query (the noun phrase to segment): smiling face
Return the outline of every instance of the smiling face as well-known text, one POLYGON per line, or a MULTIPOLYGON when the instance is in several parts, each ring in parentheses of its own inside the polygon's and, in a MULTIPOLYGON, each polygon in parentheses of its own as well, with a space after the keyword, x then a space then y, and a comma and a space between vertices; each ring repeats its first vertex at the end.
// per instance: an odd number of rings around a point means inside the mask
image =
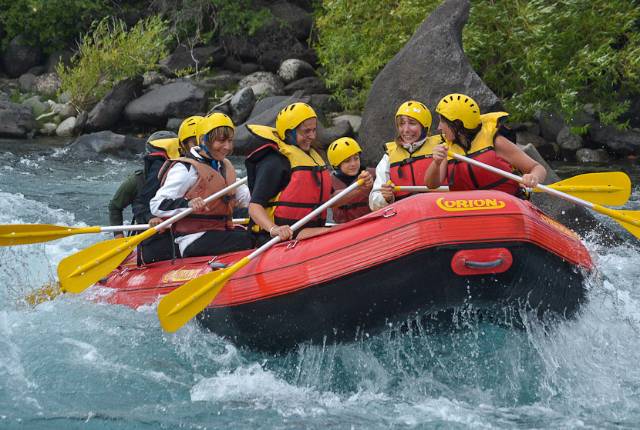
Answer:
POLYGON ((313 142, 315 142, 317 134, 317 118, 309 118, 301 123, 296 129, 296 143, 298 147, 304 151, 309 151, 313 142))
POLYGON ((359 174, 361 165, 360 158, 360 153, 351 156, 340 163, 339 167, 342 173, 349 176, 355 176, 359 174))
POLYGON ((232 129, 228 127, 220 127, 213 130, 207 135, 207 139, 206 146, 214 160, 221 161, 225 159, 233 150, 233 138, 234 134, 232 129))
POLYGON ((405 115, 401 115, 397 117, 396 122, 399 137, 403 143, 410 144, 414 143, 419 140, 422 133, 423 128, 421 124, 415 119, 405 115))
POLYGON ((445 140, 449 142, 453 142, 455 140, 456 136, 456 135, 452 127, 445 121, 444 121, 442 117, 441 116, 439 122, 438 126, 438 130, 441 131, 444 136, 445 140))

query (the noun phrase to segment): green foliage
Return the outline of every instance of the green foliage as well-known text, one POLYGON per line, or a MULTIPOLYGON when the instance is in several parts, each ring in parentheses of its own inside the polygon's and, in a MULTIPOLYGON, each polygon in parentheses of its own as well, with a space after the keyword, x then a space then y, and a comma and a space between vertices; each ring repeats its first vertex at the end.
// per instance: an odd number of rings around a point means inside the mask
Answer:
POLYGON ((102 17, 110 13, 110 2, 106 0, 0 0, 0 27, 4 29, 5 35, 3 42, 4 46, 16 36, 22 34, 28 42, 36 46, 40 46, 47 53, 63 48, 89 26, 94 19, 102 17))
MULTIPOLYGON (((465 51, 476 70, 493 91, 502 98, 515 119, 529 118, 537 109, 557 109, 570 118, 586 103, 592 103, 604 122, 616 121, 628 108, 629 98, 640 93, 640 35, 637 24, 640 20, 640 7, 627 0, 517 0, 511 1, 477 0, 472 2, 469 22, 464 31, 465 51)), ((382 0, 364 0, 356 3, 346 0, 324 0, 318 12, 317 24, 319 35, 317 50, 325 71, 325 79, 343 105, 350 108, 361 108, 374 78, 386 63, 398 52, 425 17, 438 5, 440 1, 382 0)))
POLYGON ((592 103, 603 122, 615 122, 628 108, 628 98, 640 92, 640 37, 636 23, 640 20, 640 9, 629 0, 566 0, 559 2, 548 0, 522 0, 497 4, 489 1, 479 1, 474 3, 464 39, 466 51, 478 72, 497 95, 504 99, 507 107, 518 118, 530 117, 538 109, 559 110, 571 119, 586 103, 592 103))
POLYGON ((153 16, 139 22, 128 31, 122 21, 115 21, 106 18, 94 24, 92 31, 83 37, 79 49, 68 67, 60 63, 56 70, 61 80, 61 91, 68 91, 71 96, 71 101, 78 109, 87 110, 93 106, 120 80, 138 75, 153 69, 158 61, 166 55, 167 24, 157 16, 153 16))
POLYGON ((388 61, 398 52, 411 36, 419 24, 440 2, 439 0, 363 0, 356 2, 349 0, 324 0, 321 7, 316 14, 316 23, 319 39, 315 47, 321 62, 325 68, 324 79, 342 106, 348 109, 358 109, 363 107, 369 89, 375 77, 388 61))
POLYGON ((252 0, 237 0, 233 1, 223 0, 210 0, 213 5, 217 15, 217 21, 220 33, 223 35, 239 35, 244 34, 253 35, 268 22, 273 17, 269 10, 263 7, 257 7, 252 0))

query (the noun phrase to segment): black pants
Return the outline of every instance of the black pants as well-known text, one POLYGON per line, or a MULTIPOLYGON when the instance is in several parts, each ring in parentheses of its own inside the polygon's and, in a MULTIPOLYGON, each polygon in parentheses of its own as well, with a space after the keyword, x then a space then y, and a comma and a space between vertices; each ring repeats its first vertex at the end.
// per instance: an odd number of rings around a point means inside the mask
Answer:
POLYGON ((179 253, 177 245, 175 245, 172 234, 168 231, 163 233, 157 233, 153 236, 143 241, 138 248, 138 264, 147 264, 159 261, 168 260, 179 257, 179 253))
POLYGON ((227 230, 223 231, 216 230, 205 232, 202 236, 188 246, 184 251, 183 257, 217 255, 225 253, 253 248, 253 241, 250 235, 247 231, 239 230, 227 230))

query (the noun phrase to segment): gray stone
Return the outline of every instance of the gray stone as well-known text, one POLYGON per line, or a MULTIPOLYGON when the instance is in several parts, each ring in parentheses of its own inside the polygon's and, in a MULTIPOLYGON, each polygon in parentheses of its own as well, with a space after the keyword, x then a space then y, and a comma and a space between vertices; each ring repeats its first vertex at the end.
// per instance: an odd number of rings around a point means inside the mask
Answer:
POLYGON ((25 73, 19 77, 18 81, 21 91, 26 92, 31 92, 33 88, 34 82, 36 78, 35 74, 29 73, 25 73))
POLYGON ((59 115, 62 120, 66 119, 73 116, 77 115, 77 110, 69 103, 60 103, 50 102, 51 111, 59 115))
POLYGON ((311 33, 313 18, 311 14, 300 7, 294 4, 284 1, 278 1, 268 6, 268 7, 274 17, 284 23, 288 30, 292 32, 298 40, 307 40, 311 33))
POLYGON ((12 78, 16 78, 18 77, 40 63, 42 59, 42 50, 38 47, 30 46, 24 39, 22 36, 17 36, 11 40, 1 57, 3 67, 8 76, 12 78))
POLYGON ((239 72, 243 75, 249 75, 259 71, 260 69, 260 65, 255 63, 242 63, 240 67, 239 72))
POLYGON ((619 130, 612 126, 605 126, 601 124, 596 124, 590 128, 588 133, 592 142, 602 148, 608 148, 610 152, 619 157, 625 157, 631 155, 640 155, 640 133, 636 130, 619 130))
POLYGON ((9 137, 24 138, 35 129, 36 123, 31 108, 27 106, 6 101, 0 101, 0 136, 5 137, 9 137))
POLYGON ((529 144, 533 145, 540 154, 543 157, 548 160, 556 159, 559 152, 559 146, 555 142, 551 142, 547 141, 543 138, 536 134, 526 131, 520 131, 516 132, 517 138, 516 140, 519 145, 525 145, 529 144))
POLYGON ((302 91, 303 95, 308 95, 322 93, 326 93, 327 91, 323 81, 319 78, 315 77, 307 77, 295 81, 290 83, 285 86, 284 90, 286 94, 292 94, 297 91, 302 91))
POLYGON ((556 141, 559 145, 562 150, 574 152, 582 147, 583 141, 582 137, 573 133, 569 127, 565 125, 560 131, 557 136, 556 141))
POLYGON ((336 116, 333 120, 334 125, 342 121, 346 121, 350 124, 353 131, 356 135, 359 132, 362 120, 361 116, 357 115, 347 114, 341 114, 343 115, 336 116))
MULTIPOLYGON (((383 151, 383 143, 392 139, 395 135, 395 111, 404 101, 415 99, 433 108, 442 97, 450 93, 462 93, 472 97, 480 106, 483 112, 495 111, 501 108, 499 99, 484 83, 471 66, 462 48, 462 30, 467 21, 470 7, 470 0, 446 0, 423 22, 407 43, 382 70, 373 82, 364 110, 360 139, 366 164, 372 165, 381 158, 383 151)), ((434 115, 434 127, 438 115, 434 115)))
POLYGON ((55 135, 58 126, 56 123, 49 122, 42 124, 42 125, 38 132, 42 135, 49 136, 55 135))
POLYGON ((60 51, 57 51, 49 55, 45 64, 45 71, 51 73, 56 72, 56 68, 59 63, 61 63, 68 66, 69 65, 74 54, 68 50, 64 50, 60 51))
POLYGON ((288 96, 272 96, 270 97, 266 97, 257 101, 254 106, 249 116, 249 119, 253 119, 262 113, 272 108, 277 105, 280 107, 283 101, 292 99, 288 96))
POLYGON ((69 154, 76 158, 95 158, 95 154, 108 154, 123 157, 131 157, 144 151, 145 140, 114 133, 110 131, 102 131, 80 136, 69 145, 69 154))
POLYGON ((567 126, 565 122, 563 117, 559 114, 554 112, 536 112, 535 116, 538 122, 540 129, 540 135, 547 140, 552 141, 557 141, 557 137, 561 130, 567 126))
POLYGON ((251 87, 247 88, 244 88, 234 94, 230 101, 230 107, 233 121, 237 124, 242 123, 247 119, 251 112, 255 103, 255 96, 251 87))
POLYGON ((259 82, 249 87, 249 88, 253 89, 252 90, 256 98, 260 98, 267 97, 284 94, 284 92, 278 87, 274 87, 271 83, 267 82, 259 82))
POLYGON ((307 77, 315 76, 315 71, 311 65, 303 60, 295 59, 286 59, 280 66, 278 70, 278 76, 282 79, 285 84, 307 77))
POLYGON ((583 163, 607 163, 611 160, 608 154, 604 149, 596 149, 582 148, 577 150, 575 155, 578 162, 583 163))
POLYGON ((35 118, 49 111, 50 111, 50 106, 47 104, 41 101, 39 96, 35 95, 28 98, 22 102, 22 105, 26 106, 30 108, 34 117, 35 118))
POLYGON ((86 130, 91 131, 108 130, 117 124, 121 117, 124 109, 130 102, 142 93, 143 78, 138 76, 133 78, 125 79, 117 83, 89 113, 85 126, 86 130))
POLYGON ((59 124, 56 130, 56 134, 60 137, 71 137, 75 128, 76 124, 76 118, 72 116, 66 119, 59 124))
POLYGON ((156 71, 148 71, 143 74, 143 78, 142 85, 145 88, 155 84, 160 84, 160 85, 164 84, 167 80, 165 76, 160 73, 156 71))
POLYGON ((36 77, 33 84, 33 90, 37 93, 50 98, 55 97, 55 96, 61 85, 60 79, 56 73, 46 73, 36 77))
POLYGON ((238 85, 240 89, 241 88, 251 87, 254 89, 254 93, 258 98, 259 91, 256 91, 255 87, 259 84, 266 84, 273 89, 274 93, 273 95, 280 95, 284 94, 284 86, 282 80, 276 75, 272 73, 268 72, 255 72, 241 79, 238 85))
POLYGON ((342 108, 335 98, 328 94, 312 94, 309 100, 309 104, 318 112, 326 113, 331 112, 338 112, 342 110, 342 108))
POLYGON ((322 149, 326 149, 333 141, 342 137, 353 137, 353 129, 348 121, 340 121, 331 127, 324 127, 319 121, 318 126, 318 131, 317 142, 322 149))
POLYGON ((205 110, 206 100, 204 91, 188 81, 179 81, 162 86, 147 93, 141 97, 130 102, 125 109, 125 116, 127 120, 133 123, 142 123, 157 126, 164 126, 168 118, 173 117, 186 117, 205 110))
POLYGON ((166 130, 177 132, 184 119, 182 118, 169 118, 165 127, 166 130))

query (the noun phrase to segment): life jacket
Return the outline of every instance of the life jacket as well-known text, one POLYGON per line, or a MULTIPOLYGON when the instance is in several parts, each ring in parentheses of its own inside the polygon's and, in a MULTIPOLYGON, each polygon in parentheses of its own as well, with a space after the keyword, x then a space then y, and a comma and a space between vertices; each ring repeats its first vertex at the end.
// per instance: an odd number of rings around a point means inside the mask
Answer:
MULTIPOLYGON (((251 165, 253 160, 259 159, 264 153, 263 151, 276 151, 288 159, 291 170, 291 174, 288 184, 266 205, 267 213, 277 225, 291 225, 303 218, 328 200, 331 196, 331 177, 326 164, 322 157, 312 147, 308 153, 295 146, 287 144, 279 138, 275 129, 270 127, 257 125, 246 125, 251 133, 266 140, 264 144, 247 156, 247 166, 251 165)), ((323 211, 316 219, 309 222, 304 226, 311 227, 324 226, 326 219, 326 211, 323 211)), ((253 224, 252 229, 255 233, 260 230, 259 226, 253 224)))
MULTIPOLYGON (((522 189, 518 182, 508 179, 482 168, 463 161, 450 158, 448 166, 448 182, 450 191, 477 190, 483 190, 490 189, 502 191, 514 195, 520 195, 522 189)), ((470 149, 466 151, 457 144, 450 145, 450 151, 463 155, 507 172, 514 172, 513 168, 508 162, 497 155, 494 145, 494 140, 499 128, 498 121, 502 118, 509 115, 505 112, 494 112, 481 115, 482 127, 471 143, 470 149)))
MULTIPOLYGON (((173 231, 178 235, 182 235, 213 230, 226 230, 233 229, 232 218, 232 207, 230 203, 232 199, 228 196, 224 196, 206 204, 204 208, 197 210, 172 225, 173 231)), ((197 172, 197 180, 183 197, 188 200, 200 197, 204 199, 228 186, 223 166, 220 173, 206 163, 192 158, 181 157, 175 160, 168 160, 158 174, 162 186, 165 182, 168 171, 177 163, 190 164, 197 172)))
MULTIPOLYGON (((420 148, 411 154, 401 145, 394 142, 389 142, 385 144, 390 164, 390 180, 397 186, 419 186, 425 184, 424 178, 427 170, 433 161, 432 156, 433 150, 437 145, 442 143, 442 138, 438 135, 428 137, 420 148)), ((394 193, 396 201, 408 196, 412 193, 399 191, 394 193)))
MULTIPOLYGON (((360 217, 371 212, 369 205, 369 192, 371 191, 360 187, 354 192, 358 193, 356 197, 347 204, 332 208, 333 220, 337 223, 344 223, 360 217)), ((331 176, 334 193, 341 191, 350 185, 346 183, 334 173, 331 176)), ((375 169, 371 169, 367 169, 374 179, 375 181, 375 169)))

